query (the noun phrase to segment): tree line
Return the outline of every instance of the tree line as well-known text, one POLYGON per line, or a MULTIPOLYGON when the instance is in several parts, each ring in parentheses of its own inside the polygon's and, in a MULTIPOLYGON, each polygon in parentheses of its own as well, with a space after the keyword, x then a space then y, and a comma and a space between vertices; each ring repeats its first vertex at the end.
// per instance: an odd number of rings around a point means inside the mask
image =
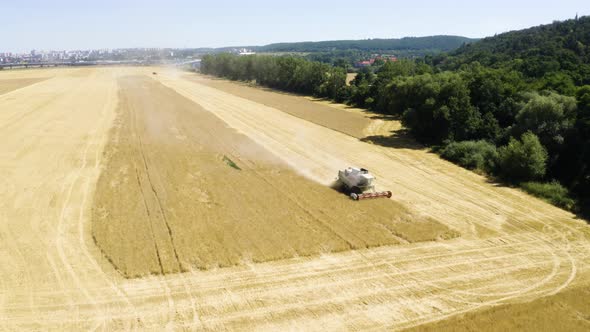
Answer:
POLYGON ((564 208, 588 213, 590 209, 590 80, 586 73, 590 60, 590 18, 585 17, 527 30, 523 33, 509 33, 510 45, 533 45, 517 39, 537 38, 538 32, 552 46, 545 52, 551 56, 559 65, 548 68, 541 64, 542 72, 529 71, 539 59, 539 50, 519 50, 517 59, 504 55, 515 47, 507 47, 505 52, 500 46, 492 53, 472 50, 494 48, 488 45, 496 40, 501 45, 505 45, 507 36, 501 35, 481 46, 476 43, 452 54, 440 57, 432 56, 382 63, 361 70, 349 86, 345 84, 345 69, 293 56, 251 56, 241 57, 224 54, 204 57, 202 64, 202 72, 237 80, 255 81, 259 84, 278 89, 324 97, 400 118, 405 128, 419 141, 431 147, 443 157, 462 166, 520 186, 525 190, 564 208), (576 57, 556 58, 573 51, 567 45, 576 45, 576 57), (562 31, 576 31, 573 35, 562 31))
POLYGON ((234 80, 253 81, 260 85, 285 91, 341 100, 338 95, 346 85, 346 72, 344 68, 332 66, 321 62, 309 61, 301 57, 290 56, 253 55, 240 56, 224 53, 213 55, 207 55, 202 58, 201 67, 201 72, 234 80))

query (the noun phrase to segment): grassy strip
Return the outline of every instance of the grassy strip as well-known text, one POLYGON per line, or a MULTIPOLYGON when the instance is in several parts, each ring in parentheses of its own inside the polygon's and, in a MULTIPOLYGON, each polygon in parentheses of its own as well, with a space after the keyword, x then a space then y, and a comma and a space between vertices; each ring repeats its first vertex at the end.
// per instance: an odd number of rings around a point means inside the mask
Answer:
POLYGON ((519 184, 521 188, 530 194, 540 198, 554 205, 570 211, 574 211, 576 207, 576 201, 570 197, 568 189, 564 187, 557 181, 553 181, 545 183, 537 182, 524 182, 519 184))

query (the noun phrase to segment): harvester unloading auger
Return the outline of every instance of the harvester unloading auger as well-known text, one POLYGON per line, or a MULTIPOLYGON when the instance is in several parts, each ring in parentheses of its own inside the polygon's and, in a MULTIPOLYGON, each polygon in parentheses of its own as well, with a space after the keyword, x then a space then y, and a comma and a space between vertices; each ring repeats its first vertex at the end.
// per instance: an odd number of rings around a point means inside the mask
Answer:
POLYGON ((338 172, 338 180, 350 194, 350 197, 354 200, 360 200, 364 199, 385 197, 389 198, 393 195, 391 191, 376 192, 373 182, 375 178, 367 169, 361 168, 349 167, 338 172), (366 192, 370 190, 372 192, 366 192))

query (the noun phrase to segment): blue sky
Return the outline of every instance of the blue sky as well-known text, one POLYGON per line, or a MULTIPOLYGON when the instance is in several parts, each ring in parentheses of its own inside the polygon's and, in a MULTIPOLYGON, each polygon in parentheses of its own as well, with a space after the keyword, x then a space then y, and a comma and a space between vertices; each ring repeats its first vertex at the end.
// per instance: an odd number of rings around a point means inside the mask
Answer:
POLYGON ((516 1, 498 0, 481 2, 477 1, 434 0, 392 1, 371 0, 365 1, 319 1, 303 0, 286 2, 262 0, 229 1, 223 0, 196 1, 180 0, 155 1, 151 0, 114 1, 50 0, 6 1, 0 0, 1 24, 0 52, 6 51, 17 52, 39 49, 46 50, 135 47, 213 47, 239 45, 261 45, 273 42, 346 39, 389 38, 443 34, 482 37, 573 17, 579 15, 590 15, 590 0, 536 0, 516 1))

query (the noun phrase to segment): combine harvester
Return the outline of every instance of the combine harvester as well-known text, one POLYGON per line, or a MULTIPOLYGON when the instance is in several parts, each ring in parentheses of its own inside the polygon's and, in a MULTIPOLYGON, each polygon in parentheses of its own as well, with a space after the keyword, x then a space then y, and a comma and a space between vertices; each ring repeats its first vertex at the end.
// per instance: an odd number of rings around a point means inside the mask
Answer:
POLYGON ((375 178, 367 169, 361 168, 348 167, 344 170, 340 170, 338 173, 338 182, 343 185, 345 190, 350 193, 350 197, 354 200, 359 200, 371 198, 377 198, 384 197, 389 198, 393 195, 391 191, 376 192, 373 182, 375 178), (370 190, 373 192, 365 192, 370 190))

